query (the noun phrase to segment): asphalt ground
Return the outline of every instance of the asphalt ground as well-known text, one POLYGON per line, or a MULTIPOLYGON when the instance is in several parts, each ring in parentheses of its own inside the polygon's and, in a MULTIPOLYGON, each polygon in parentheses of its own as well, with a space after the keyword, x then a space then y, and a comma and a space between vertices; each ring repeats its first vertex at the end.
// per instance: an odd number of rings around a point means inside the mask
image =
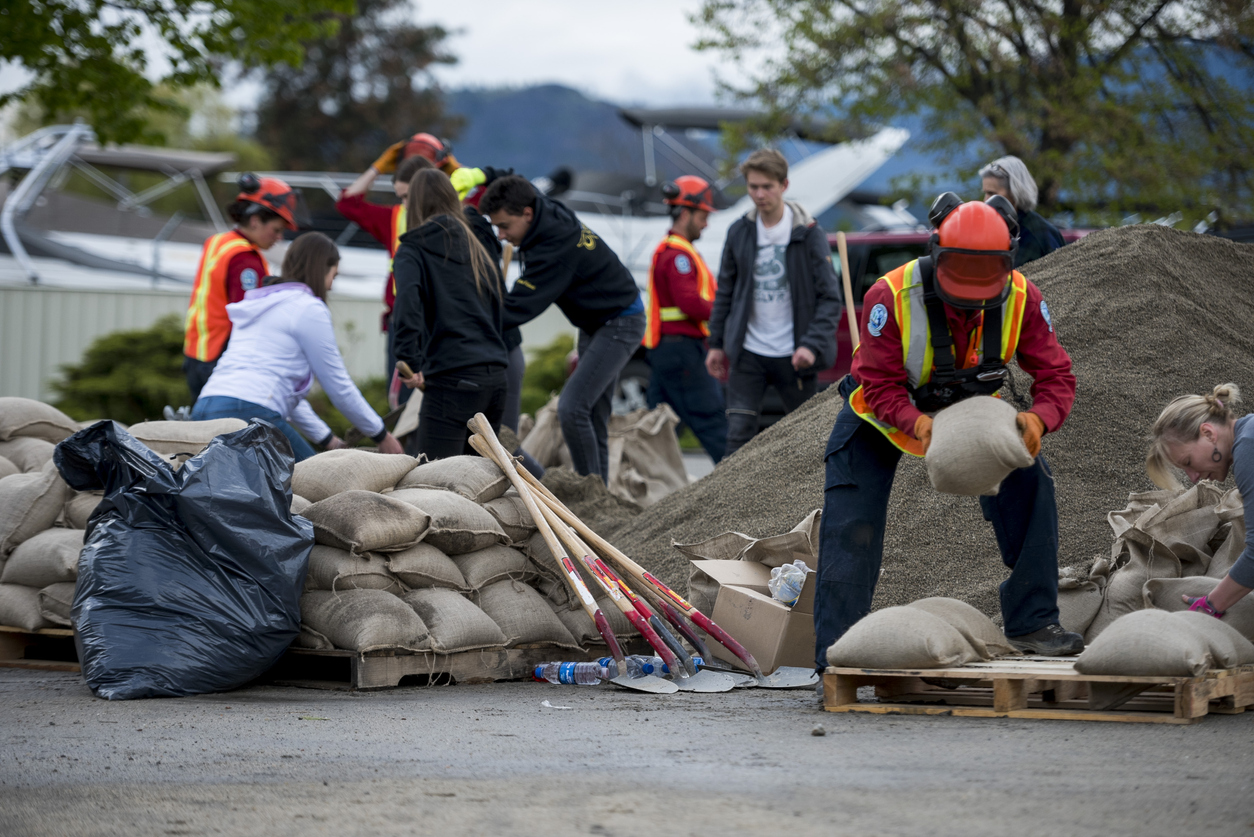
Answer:
POLYGON ((526 682, 353 693, 266 686, 190 698, 110 702, 94 698, 76 675, 0 668, 0 835, 324 835, 460 834, 729 835, 741 834, 906 835, 1254 835, 1254 714, 1208 717, 1192 726, 822 713, 812 693, 742 690, 716 695, 644 696, 601 687, 568 687, 526 682), (828 734, 811 735, 820 722, 828 734))

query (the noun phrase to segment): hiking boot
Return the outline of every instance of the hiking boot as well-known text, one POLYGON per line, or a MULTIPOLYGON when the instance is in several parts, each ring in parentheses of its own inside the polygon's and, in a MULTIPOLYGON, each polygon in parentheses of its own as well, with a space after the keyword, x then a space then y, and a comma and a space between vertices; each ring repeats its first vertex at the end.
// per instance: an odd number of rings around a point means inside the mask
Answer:
POLYGON ((1011 644, 1022 652, 1039 654, 1045 656, 1069 656, 1078 654, 1085 649, 1083 638, 1080 634, 1064 630, 1059 624, 1053 623, 1029 634, 1008 638, 1011 644))

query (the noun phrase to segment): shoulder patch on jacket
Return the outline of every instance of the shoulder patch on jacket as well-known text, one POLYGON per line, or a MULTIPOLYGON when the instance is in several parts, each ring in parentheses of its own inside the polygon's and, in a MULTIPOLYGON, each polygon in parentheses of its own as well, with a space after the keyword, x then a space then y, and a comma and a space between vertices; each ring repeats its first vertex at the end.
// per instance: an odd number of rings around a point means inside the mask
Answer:
POLYGON ((246 268, 240 272, 240 279, 241 285, 245 291, 257 289, 259 281, 259 274, 254 268, 246 268))
POLYGON ((872 336, 876 337, 880 336, 888 318, 888 313, 885 305, 881 303, 875 305, 871 311, 868 320, 868 331, 872 336))
POLYGON ((1043 299, 1040 304, 1040 311, 1043 318, 1047 324, 1051 333, 1054 331, 1052 324, 1052 318, 1046 302, 1043 299))
POLYGON ((688 274, 692 272, 692 265, 687 255, 681 254, 675 257, 674 264, 677 272, 683 274, 688 274))

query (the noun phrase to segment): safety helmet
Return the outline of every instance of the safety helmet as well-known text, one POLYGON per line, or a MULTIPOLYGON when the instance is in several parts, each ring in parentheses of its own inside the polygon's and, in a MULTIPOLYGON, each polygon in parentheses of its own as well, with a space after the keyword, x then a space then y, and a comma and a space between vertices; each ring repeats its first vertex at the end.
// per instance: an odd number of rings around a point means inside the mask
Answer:
POLYGON ((1018 247, 1018 229, 1017 214, 1008 200, 996 194, 984 202, 963 202, 952 191, 939 196, 929 212, 929 219, 936 229, 930 239, 930 252, 934 262, 937 292, 946 303, 959 308, 986 309, 1000 306, 1010 292, 1009 281, 1018 247))
POLYGON ((448 145, 430 133, 421 132, 413 135, 405 146, 403 157, 422 156, 438 167, 449 155, 448 145))
POLYGON ((700 177, 691 175, 685 175, 675 179, 675 181, 666 183, 662 188, 663 199, 666 205, 714 212, 712 189, 708 181, 700 177))
POLYGON ((241 191, 236 198, 236 202, 245 202, 252 205, 243 212, 246 217, 264 209, 275 213, 283 219, 287 227, 294 231, 299 229, 298 214, 302 216, 300 220, 306 220, 307 213, 303 213, 303 205, 300 194, 281 179, 270 177, 260 177, 250 171, 240 175, 237 182, 241 191))

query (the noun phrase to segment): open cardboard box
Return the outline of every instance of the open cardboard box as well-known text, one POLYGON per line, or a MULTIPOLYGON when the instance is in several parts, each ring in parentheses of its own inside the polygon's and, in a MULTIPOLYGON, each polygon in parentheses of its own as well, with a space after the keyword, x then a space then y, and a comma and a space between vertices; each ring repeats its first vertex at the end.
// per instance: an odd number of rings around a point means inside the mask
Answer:
MULTIPOLYGON (((815 638, 813 612, 816 573, 809 573, 798 601, 790 608, 772 598, 767 585, 772 568, 752 560, 693 561, 695 568, 717 582, 718 588, 712 619, 726 630, 752 654, 764 672, 769 673, 781 666, 813 667, 815 638)), ((716 642, 710 642, 710 651, 715 657, 743 668, 738 659, 716 642)))

